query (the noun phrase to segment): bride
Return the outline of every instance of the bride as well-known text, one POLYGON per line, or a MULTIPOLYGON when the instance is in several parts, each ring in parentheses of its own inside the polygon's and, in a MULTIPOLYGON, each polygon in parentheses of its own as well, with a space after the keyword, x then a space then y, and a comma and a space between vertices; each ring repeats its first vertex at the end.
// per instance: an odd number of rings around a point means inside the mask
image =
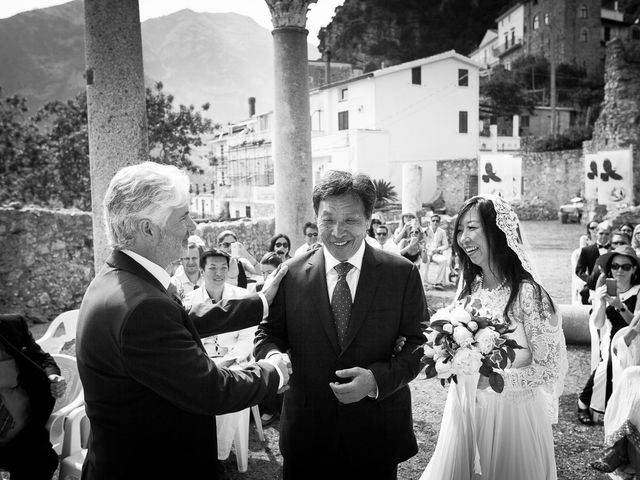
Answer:
POLYGON ((553 480, 557 479, 551 423, 557 422, 558 401, 567 367, 566 348, 559 315, 549 295, 535 279, 532 267, 523 246, 517 216, 509 204, 499 197, 490 195, 472 197, 463 205, 456 219, 454 250, 461 262, 462 272, 457 299, 466 300, 465 305, 486 308, 496 317, 511 323, 516 329, 508 335, 524 348, 516 350, 515 361, 501 373, 505 383, 502 393, 493 392, 485 376, 458 376, 458 381, 450 385, 435 452, 420 480, 553 480))

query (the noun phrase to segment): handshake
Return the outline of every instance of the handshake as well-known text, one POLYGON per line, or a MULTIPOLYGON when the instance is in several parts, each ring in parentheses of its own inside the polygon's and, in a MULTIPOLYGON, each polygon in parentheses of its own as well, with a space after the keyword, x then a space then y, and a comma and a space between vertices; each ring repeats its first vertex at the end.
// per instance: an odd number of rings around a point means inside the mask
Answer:
POLYGON ((289 380, 292 373, 291 361, 288 354, 279 352, 274 352, 270 354, 265 360, 275 366, 279 372, 281 381, 280 386, 277 393, 282 393, 289 389, 289 380))

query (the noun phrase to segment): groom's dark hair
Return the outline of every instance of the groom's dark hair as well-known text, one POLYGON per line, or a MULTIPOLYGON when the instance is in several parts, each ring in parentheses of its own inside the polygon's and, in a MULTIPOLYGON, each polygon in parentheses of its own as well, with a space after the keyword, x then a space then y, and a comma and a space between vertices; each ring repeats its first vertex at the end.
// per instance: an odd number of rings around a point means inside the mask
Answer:
POLYGON ((317 215, 321 201, 330 196, 337 196, 351 193, 359 197, 363 204, 365 217, 369 220, 373 212, 373 208, 375 201, 375 188, 369 176, 362 174, 358 174, 354 175, 348 172, 335 171, 329 171, 315 187, 313 191, 313 204, 314 210, 317 215))

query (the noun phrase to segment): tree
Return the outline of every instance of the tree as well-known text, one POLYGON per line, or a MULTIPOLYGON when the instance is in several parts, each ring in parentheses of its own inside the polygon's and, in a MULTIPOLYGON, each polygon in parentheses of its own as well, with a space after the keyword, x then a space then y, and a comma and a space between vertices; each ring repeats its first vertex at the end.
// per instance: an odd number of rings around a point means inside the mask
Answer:
MULTIPOLYGON (((86 94, 82 92, 67 102, 56 101, 48 103, 31 118, 27 117, 28 108, 25 98, 15 95, 2 100, 2 91, 0 87, 0 155, 3 172, 0 194, 0 202, 15 201, 49 207, 75 207, 84 210, 91 210, 86 94)), ((157 83, 154 90, 146 89, 150 160, 166 164, 171 164, 193 172, 202 173, 201 169, 194 165, 190 158, 192 147, 202 145, 201 136, 214 130, 211 120, 203 118, 201 113, 192 106, 180 105, 177 111, 173 107, 173 95, 163 93, 163 84, 157 83)), ((208 110, 210 104, 204 104, 201 109, 208 110)))
POLYGON ((511 72, 500 67, 495 70, 494 75, 480 87, 480 94, 483 99, 480 106, 481 110, 492 115, 505 115, 509 116, 532 110, 534 103, 532 97, 528 94, 523 86, 511 72))
POLYGON ((379 208, 385 206, 389 203, 394 202, 398 200, 398 196, 394 186, 389 182, 385 180, 379 179, 377 180, 373 180, 375 191, 376 199, 374 204, 374 208, 379 208))

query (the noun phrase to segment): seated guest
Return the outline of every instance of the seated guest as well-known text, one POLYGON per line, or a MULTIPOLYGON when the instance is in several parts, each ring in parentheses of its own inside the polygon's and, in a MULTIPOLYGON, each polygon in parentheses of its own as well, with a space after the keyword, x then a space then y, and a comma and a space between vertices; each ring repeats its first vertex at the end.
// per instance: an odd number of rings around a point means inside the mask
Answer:
POLYGON ((202 286, 203 282, 199 266, 199 261, 200 257, 203 252, 203 248, 195 243, 189 243, 185 255, 181 258, 182 270, 177 272, 171 279, 171 283, 176 287, 176 292, 182 300, 185 295, 202 286))
MULTIPOLYGON (((230 257, 227 253, 217 249, 213 249, 203 253, 200 258, 200 266, 204 284, 203 288, 195 290, 185 297, 185 306, 196 306, 205 303, 216 303, 222 300, 240 299, 246 296, 250 293, 245 289, 226 283, 229 270, 230 257)), ((251 361, 255 332, 257 327, 250 327, 238 331, 219 334, 202 340, 207 352, 217 365, 233 369, 245 367, 251 361)), ((218 449, 218 459, 223 460, 228 458, 233 441, 235 430, 239 424, 248 424, 249 418, 249 408, 240 411, 216 416, 216 426, 218 449)))
POLYGON ((604 414, 607 403, 612 392, 611 363, 611 339, 622 328, 628 325, 636 313, 640 311, 640 303, 638 299, 640 292, 640 262, 630 246, 626 245, 616 249, 602 257, 606 277, 615 279, 617 293, 611 296, 607 291, 607 285, 603 284, 597 287, 594 305, 589 321, 599 330, 600 342, 600 361, 590 377, 581 394, 578 401, 578 419, 585 424, 593 424, 592 412, 604 414))
POLYGON ((9 472, 12 480, 50 480, 58 464, 58 458, 49 440, 49 431, 44 427, 55 405, 55 399, 63 396, 66 389, 66 382, 51 355, 43 351, 33 338, 29 330, 25 317, 18 314, 2 314, 0 318, 0 468, 9 472))
POLYGON ((605 453, 602 458, 592 463, 592 467, 600 471, 609 473, 615 471, 616 478, 625 479, 637 478, 640 474, 640 321, 640 315, 636 315, 630 325, 620 330, 615 336, 612 343, 613 381, 613 391, 604 417, 605 453))
POLYGON ((242 288, 247 288, 249 277, 252 275, 259 275, 257 260, 247 251, 243 244, 237 241, 237 237, 235 233, 229 230, 225 230, 217 236, 218 248, 231 256, 230 266, 229 270, 227 283, 238 286, 242 288))
POLYGON ((294 257, 302 254, 308 251, 312 251, 321 246, 321 245, 318 241, 318 228, 316 223, 312 222, 306 222, 303 228, 303 233, 305 237, 305 243, 298 248, 294 253, 294 257))
POLYGON ((274 252, 279 255, 283 262, 291 258, 290 254, 291 242, 288 236, 282 233, 278 233, 272 237, 269 241, 269 251, 274 252))
POLYGON ((599 223, 596 233, 596 239, 597 243, 590 245, 581 249, 576 265, 575 272, 580 279, 586 283, 580 293, 583 304, 591 304, 590 296, 595 287, 596 281, 601 272, 595 269, 596 260, 602 255, 608 252, 611 246, 610 243, 611 229, 608 222, 599 223))
POLYGON ((389 228, 385 225, 381 224, 376 227, 375 232, 375 236, 377 240, 376 247, 389 252, 393 253, 400 254, 400 249, 398 245, 389 237, 389 228))
POLYGON ((268 275, 274 271, 282 263, 282 259, 274 252, 268 252, 263 255, 260 261, 259 267, 263 277, 263 280, 249 285, 249 291, 253 291, 257 292, 261 291, 268 275))

